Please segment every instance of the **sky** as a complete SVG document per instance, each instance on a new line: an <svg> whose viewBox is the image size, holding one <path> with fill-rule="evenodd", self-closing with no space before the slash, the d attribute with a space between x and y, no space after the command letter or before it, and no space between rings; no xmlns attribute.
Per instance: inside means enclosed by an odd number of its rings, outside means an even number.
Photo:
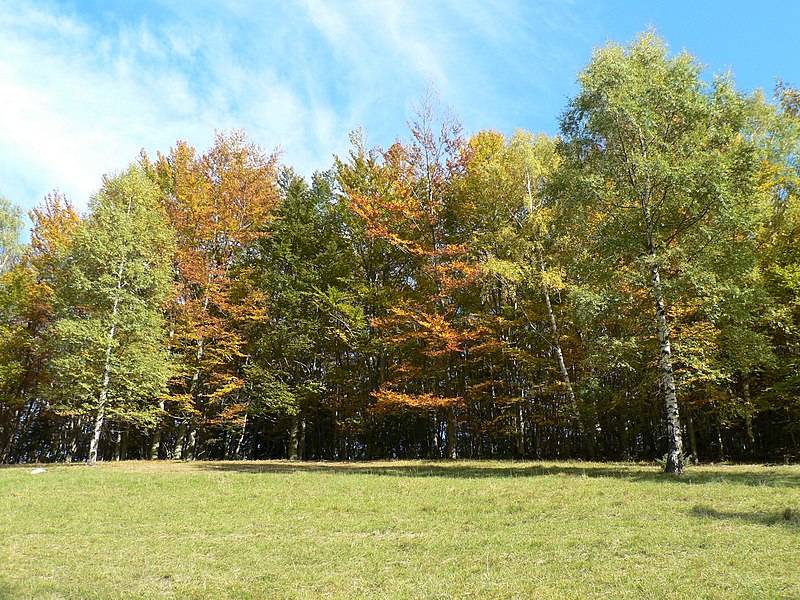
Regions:
<svg viewBox="0 0 800 600"><path fill-rule="evenodd" d="M202 152L211 145L216 131L242 129L267 152L279 149L283 163L305 176L331 167L334 155L347 155L350 132L362 127L370 146L386 147L407 135L407 123L428 88L434 90L470 134L488 128L510 134L517 128L556 135L560 114L577 91L576 74L590 62L592 50L611 40L625 44L649 27L655 28L674 52L689 50L712 73L731 71L740 90L772 92L777 78L800 86L800 3L793 0L288 0L3 0L0 4L0 194L28 211L56 188L83 210L105 174L122 170L144 150L151 156L166 152L182 139Z"/></svg>

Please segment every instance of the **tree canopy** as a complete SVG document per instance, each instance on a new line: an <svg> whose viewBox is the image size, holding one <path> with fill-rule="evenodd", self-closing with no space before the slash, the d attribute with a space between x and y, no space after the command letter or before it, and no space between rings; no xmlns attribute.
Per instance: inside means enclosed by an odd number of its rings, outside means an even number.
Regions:
<svg viewBox="0 0 800 600"><path fill-rule="evenodd" d="M181 142L152 161L145 155L121 174L108 176L82 216L61 194L50 194L32 213L30 244L21 243L22 213L0 198L0 461L190 458L567 457L663 460L666 471L680 474L686 460L791 460L800 455L800 92L780 82L773 98L741 92L728 75L709 76L690 53L674 53L651 31L626 44L610 43L595 51L562 115L560 136L484 131L469 135L430 93L417 106L406 134L387 148L368 147L364 132L353 132L350 151L308 181L238 131L219 133L206 152Z"/></svg>

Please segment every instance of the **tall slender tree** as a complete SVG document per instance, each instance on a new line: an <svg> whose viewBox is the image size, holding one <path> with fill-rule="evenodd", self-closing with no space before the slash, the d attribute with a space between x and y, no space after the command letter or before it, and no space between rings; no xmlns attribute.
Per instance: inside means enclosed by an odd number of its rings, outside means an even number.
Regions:
<svg viewBox="0 0 800 600"><path fill-rule="evenodd" d="M666 415L668 445L666 471L680 474L683 469L683 447L674 369L673 343L670 331L668 302L672 275L691 262L692 247L701 248L715 237L715 229L721 220L734 219L749 189L753 171L751 146L743 139L744 102L727 77L718 77L708 86L701 77L701 68L693 57L685 52L671 58L663 41L653 33L645 33L627 47L612 43L596 51L589 66L578 76L581 90L571 102L560 124L565 138L564 151L568 169L576 176L572 193L584 222L596 224L595 239L610 263L604 267L611 271L613 262L637 266L637 272L646 275L656 326L660 380Z"/></svg>
<svg viewBox="0 0 800 600"><path fill-rule="evenodd" d="M178 240L175 275L178 293L171 311L171 348L180 366L171 383L170 412L177 417L177 429L172 457L183 458L185 449L194 455L198 433L204 437L198 441L205 446L210 443L212 430L217 430L227 418L240 419L240 410L231 410L244 384L242 370L245 360L242 350L246 341L240 325L265 307L252 295L234 293L232 271L237 260L258 237L280 200L276 183L277 156L268 156L256 145L248 141L243 131L217 134L213 147L200 156L195 149L180 141L167 155L160 155L154 165L144 161L161 189L161 200Z"/></svg>
<svg viewBox="0 0 800 600"><path fill-rule="evenodd" d="M129 422L144 428L154 426L159 416L158 402L170 374L170 362L165 343L166 332L163 311L171 295L171 265L174 237L157 202L158 190L139 166L133 166L121 174L105 178L102 188L90 201L90 215L79 225L62 255L64 266L57 275L64 278L53 282L55 293L55 318L50 335L51 400L64 410L93 417L88 464L95 464L100 454L100 443L109 417L119 426Z"/></svg>

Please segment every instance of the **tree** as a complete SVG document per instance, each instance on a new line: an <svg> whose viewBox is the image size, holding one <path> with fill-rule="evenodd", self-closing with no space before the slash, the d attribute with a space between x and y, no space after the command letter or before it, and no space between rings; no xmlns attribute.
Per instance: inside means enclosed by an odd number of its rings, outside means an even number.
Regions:
<svg viewBox="0 0 800 600"><path fill-rule="evenodd" d="M63 411L94 416L87 464L93 465L98 459L101 438L107 420L111 418L118 424L129 423L147 428L154 426L159 417L158 402L170 375L170 359L166 350L163 310L171 295L171 264L175 239L157 203L158 191L140 167L133 166L121 174L105 177L102 188L90 201L90 215L78 225L69 244L61 251L62 267L52 284L55 291L55 319L50 332L51 401Z"/></svg>
<svg viewBox="0 0 800 600"><path fill-rule="evenodd" d="M763 285L770 299L759 329L769 335L776 359L769 369L764 370L761 410L770 415L770 430L774 429L774 424L783 424L796 453L800 446L797 435L800 422L800 301L800 171L800 91L788 84L780 81L775 91L776 104L767 103L763 98L757 98L750 132L758 148L761 165L759 173L759 187L764 196L764 216L758 237L759 251L757 257Z"/></svg>
<svg viewBox="0 0 800 600"><path fill-rule="evenodd" d="M13 436L17 427L24 400L22 396L25 368L24 359L31 341L26 330L24 317L26 309L30 279L25 276L25 269L16 269L19 261L21 246L19 238L22 225L21 210L0 196L0 462L5 462L10 454Z"/></svg>
<svg viewBox="0 0 800 600"><path fill-rule="evenodd" d="M145 159L146 167L161 189L160 199L170 223L176 232L178 244L175 273L177 296L170 311L172 352L179 366L170 385L169 404L178 421L173 457L183 458L184 448L194 455L198 432L205 437L199 441L206 447L211 443L210 433L231 420L237 421L243 416L239 399L244 383L242 370L246 358L242 352L245 342L242 326L265 309L256 295L235 293L231 271L237 261L261 235L280 199L276 183L277 157L267 155L240 131L218 134L211 149L201 156L183 141L152 165Z"/></svg>
<svg viewBox="0 0 800 600"><path fill-rule="evenodd" d="M243 262L243 272L261 294L268 308L265 319L254 326L248 336L247 394L251 402L251 412L274 421L290 435L286 455L293 460L306 458L306 431L316 417L318 430L322 421L332 420L333 430L326 428L334 437L340 424L337 416L348 410L342 399L346 394L341 390L354 386L351 379L343 387L336 384L346 372L349 376L358 344L363 339L364 317L360 306L356 304L353 291L354 268L352 250L343 234L339 208L333 201L331 174L316 174L310 187L293 172L286 169L279 178L283 199L274 219L265 226L265 232ZM336 448L329 448L328 456L336 454ZM320 445L331 446L320 439Z"/></svg>
<svg viewBox="0 0 800 600"><path fill-rule="evenodd" d="M396 285L391 304L385 307L386 313L372 318L371 322L387 354L381 388L373 392L378 409L429 412L432 416L430 454L440 455L440 440L444 439L446 456L455 458L457 454L457 412L464 400L463 378L459 375L470 336L466 316L459 309L457 297L474 275L475 269L466 250L464 234L458 227L461 208L456 194L457 184L463 173L464 144L459 125L453 118L438 116L435 100L428 96L417 111L416 119L411 123L411 143L397 142L384 152L374 152L367 161L362 148L356 148L350 164L340 164L339 178L352 210L361 220L370 243L382 242L390 254L401 253L403 266L392 283ZM358 168L368 165L370 171L365 178L358 177Z"/></svg>
<svg viewBox="0 0 800 600"><path fill-rule="evenodd" d="M633 267L643 277L636 285L648 284L656 326L661 387L666 411L668 448L666 471L679 474L683 471L683 449L673 362L673 351L667 302L672 276L691 263L693 254L718 237L720 223L736 220L750 189L753 166L751 147L741 134L745 116L744 102L727 77L716 78L710 86L701 79L701 68L687 52L670 58L664 42L653 33L645 33L627 47L611 43L596 51L589 66L579 75L580 92L570 103L560 125L566 141L563 146L568 173L573 177L571 199L577 206L584 225L596 225L593 242L601 247L610 273L614 264Z"/></svg>
<svg viewBox="0 0 800 600"><path fill-rule="evenodd" d="M2 219L6 226L12 225L4 234L8 270L0 274L0 387L0 461L39 460L61 455L60 441L67 436L65 424L52 411L42 393L50 387L45 366L48 361L47 345L42 343L42 335L52 323L54 274L61 270L61 250L66 247L79 219L69 202L57 193L46 195L43 204L30 212L33 225L30 245L24 246L17 242L22 224L19 211L12 208L11 219ZM66 459L72 456L67 448Z"/></svg>
<svg viewBox="0 0 800 600"><path fill-rule="evenodd" d="M21 210L6 199L0 196L0 274L7 272L19 258L21 247L19 239L22 226Z"/></svg>
<svg viewBox="0 0 800 600"><path fill-rule="evenodd" d="M569 337L567 329L572 312L569 300L570 278L567 274L568 249L574 245L575 240L566 229L559 229L557 221L559 203L550 181L560 162L555 139L518 131L508 141L499 133L483 132L471 138L463 195L470 208L465 214L466 226L476 233L470 250L480 261L480 283L482 303L492 317L485 321L503 351L491 363L504 365L502 380L491 384L492 397L508 393L518 405L518 452L523 453L524 417L535 388L549 387L556 396L565 396L565 403L554 401L553 406L563 404L564 425L578 433L579 445L583 445L588 456L593 456L594 445L590 430L586 427L575 384L576 364L570 364L566 352ZM542 372L549 354L558 372Z"/></svg>

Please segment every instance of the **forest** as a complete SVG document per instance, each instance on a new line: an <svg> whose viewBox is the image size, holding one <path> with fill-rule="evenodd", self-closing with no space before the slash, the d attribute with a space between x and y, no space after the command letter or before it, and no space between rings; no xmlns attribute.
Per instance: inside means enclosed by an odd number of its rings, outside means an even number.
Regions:
<svg viewBox="0 0 800 600"><path fill-rule="evenodd" d="M798 461L800 450L800 91L780 80L772 94L738 91L730 75L711 75L687 52L671 54L660 37L647 32L629 44L599 47L578 77L578 92L564 108L558 135L486 131L470 134L428 94L420 101L406 131L387 149L371 147L363 131L352 132L350 151L307 181L240 131L219 132L211 148L201 151L181 141L153 158L144 152L119 173L108 174L83 215L57 191L31 211L30 241L23 244L24 213L8 200L0 199L0 463L178 459L554 458L661 461L666 471L680 474L688 461Z"/></svg>

